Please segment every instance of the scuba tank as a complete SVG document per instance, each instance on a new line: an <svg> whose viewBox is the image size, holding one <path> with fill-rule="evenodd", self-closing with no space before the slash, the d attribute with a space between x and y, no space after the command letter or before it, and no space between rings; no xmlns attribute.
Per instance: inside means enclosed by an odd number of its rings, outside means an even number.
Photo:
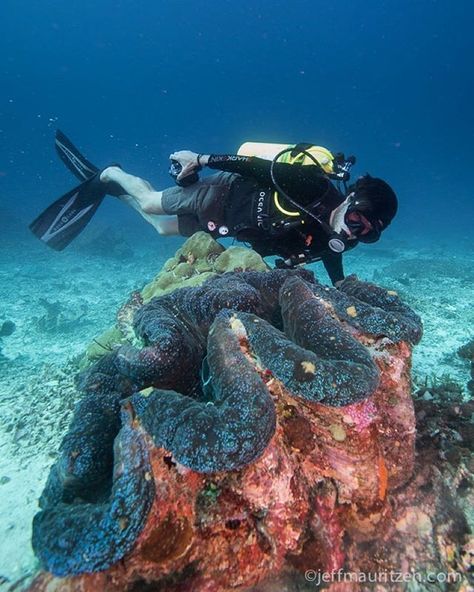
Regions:
<svg viewBox="0 0 474 592"><path fill-rule="evenodd" d="M250 142L244 142L236 154L244 156L253 156L281 163L319 166L329 179L335 181L340 192L347 192L347 182L350 177L350 170L356 161L354 156L345 157L342 153L333 153L324 147L308 143L289 144ZM277 192L274 196L274 202L277 209L288 216L299 216L301 211L288 211L282 204Z"/></svg>
<svg viewBox="0 0 474 592"><path fill-rule="evenodd" d="M254 156L268 160L273 160L278 153L288 149L288 151L278 161L291 164L296 163L305 165L314 163L307 154L311 154L317 161L322 169L329 174L335 172L334 162L336 157L327 149L323 147L309 144L282 144L272 143L246 142L240 146L237 154L244 156ZM305 153L298 150L299 148L305 146Z"/></svg>
<svg viewBox="0 0 474 592"><path fill-rule="evenodd" d="M333 153L324 147L308 143L288 144L253 142L245 142L240 147L237 154L243 156L254 156L268 160L276 160L283 163L293 164L312 165L317 164L329 178L337 182L347 183L350 177L350 169L355 164L356 160L354 156L345 157L342 153Z"/></svg>

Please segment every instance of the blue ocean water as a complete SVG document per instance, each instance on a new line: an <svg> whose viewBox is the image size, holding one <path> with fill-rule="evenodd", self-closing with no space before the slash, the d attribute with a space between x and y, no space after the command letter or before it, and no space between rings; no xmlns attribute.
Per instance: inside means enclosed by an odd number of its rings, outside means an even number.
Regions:
<svg viewBox="0 0 474 592"><path fill-rule="evenodd" d="M474 7L469 1L418 0L313 2L308 0L233 2L159 1L61 1L3 0L0 9L0 207L10 209L25 223L32 215L71 186L71 178L57 160L51 147L55 127L65 130L97 163L120 162L125 168L148 179L159 188L168 185L167 156L173 149L190 148L202 152L234 152L244 140L291 142L312 141L358 156L357 174L370 173L390 180L400 197L400 214L389 233L401 237L417 235L438 239L469 237L474 210L470 178L473 132L472 102L474 89L472 23ZM144 225L120 205L110 202L99 215L139 232Z"/></svg>
<svg viewBox="0 0 474 592"><path fill-rule="evenodd" d="M115 228L133 253L122 259L79 249L75 242L61 254L48 249L28 233L28 223L50 203L77 183L54 153L54 131L61 128L98 167L115 162L161 189L173 183L168 173L168 154L187 148L203 153L233 153L246 140L284 143L313 142L357 157L355 176L368 172L389 181L401 201L398 215L377 246L361 246L347 256L346 271L394 285L424 317L426 338L415 355L414 372L423 379L432 372L456 372L463 385L468 381L469 366L457 358L455 349L473 337L472 277L464 274L473 260L472 223L474 212L472 182L474 72L472 67L474 3L463 0L343 0L336 2L261 0L244 1L133 0L1 0L0 17L0 319L15 322L16 332L0 341L0 424L6 437L0 439L0 583L31 573L36 565L29 544L31 521L51 463L71 414L70 391L55 395L56 369L83 351L93 338L114 323L115 312L132 291L151 279L184 240L161 237L134 212L110 197L104 202L86 232ZM65 327L70 320L79 319L73 330L45 332L42 299L62 306ZM38 384L51 384L52 399L46 399ZM433 275L453 265L439 281Z"/></svg>

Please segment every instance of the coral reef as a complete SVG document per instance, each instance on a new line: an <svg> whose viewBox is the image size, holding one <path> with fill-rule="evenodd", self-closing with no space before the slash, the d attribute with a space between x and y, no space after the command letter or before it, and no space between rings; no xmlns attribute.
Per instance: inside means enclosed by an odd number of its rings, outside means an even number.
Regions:
<svg viewBox="0 0 474 592"><path fill-rule="evenodd" d="M60 461L53 467L39 505L44 509L34 518L32 546L41 562L57 575L88 572L107 568L119 560L133 545L143 526L152 504L155 490L151 477L148 451L143 434L133 426L133 412L125 406L122 410L121 427L117 417L119 396L112 394L108 397L88 397L79 403L70 430L62 443ZM112 479L108 473L112 462L114 466Z"/></svg>
<svg viewBox="0 0 474 592"><path fill-rule="evenodd" d="M470 363L470 374L471 378L468 382L467 387L470 392L474 394L474 339L472 339L458 350L458 355L462 358L468 360Z"/></svg>
<svg viewBox="0 0 474 592"><path fill-rule="evenodd" d="M334 570L365 560L372 569L375 546L395 540L394 557L413 534L399 491L411 492L405 500L418 493L415 466L415 417L410 384L411 347L421 339L421 320L395 293L349 276L338 290L321 285L305 270L269 271L238 271L209 275L201 286L188 285L152 298L153 290L132 297L119 314L121 332L129 331L127 342L110 350L79 376L78 387L84 393L49 477L34 524L33 546L47 574L40 574L30 588L34 591L144 590L205 591L247 589L272 576L296 578L307 569ZM209 243L214 251L217 261L221 250ZM438 552L435 541L427 556Z"/></svg>
<svg viewBox="0 0 474 592"><path fill-rule="evenodd" d="M392 516L384 535L365 548L365 565L359 548L355 547L348 552L352 555L352 565L370 571L376 557L378 565L386 569L393 569L393 565L406 567L406 571L415 573L419 579L418 589L425 590L438 589L466 591L474 588L474 515L472 510L474 506L474 403L464 401L460 392L438 393L433 396L421 391L414 394L414 404L417 428L416 441L416 456L413 476L403 488L394 492L391 497ZM432 578L431 584L427 584L428 575Z"/></svg>
<svg viewBox="0 0 474 592"><path fill-rule="evenodd" d="M107 330L93 341L87 349L81 364L83 368L89 365L116 348L126 343L133 343L135 336L132 322L134 313L140 305L154 297L166 294L182 287L191 287L200 285L210 278L229 271L267 271L268 267L261 257L255 252L242 247L231 247L226 249L212 238L208 233L198 232L188 239L172 258L167 261L159 274L139 292L133 293L128 301L119 311L117 315L117 324Z"/></svg>
<svg viewBox="0 0 474 592"><path fill-rule="evenodd" d="M171 292L177 288L195 286L216 275L231 271L268 271L268 266L256 252L242 247L231 247L226 249L212 238L208 233L199 232L191 236L176 253L174 257L170 258L165 264L162 270L153 281L144 287L141 294L146 302L156 296L158 296Z"/></svg>

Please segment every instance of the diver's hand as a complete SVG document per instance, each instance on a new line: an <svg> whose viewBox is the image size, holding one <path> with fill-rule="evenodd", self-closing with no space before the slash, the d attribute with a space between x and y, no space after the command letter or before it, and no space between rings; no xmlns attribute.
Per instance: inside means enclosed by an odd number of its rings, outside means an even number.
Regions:
<svg viewBox="0 0 474 592"><path fill-rule="evenodd" d="M170 160L175 160L181 165L182 169L176 180L179 180L193 173L200 168L200 164L198 161L198 154L193 152L189 150L182 150L170 154Z"/></svg>
<svg viewBox="0 0 474 592"><path fill-rule="evenodd" d="M170 155L170 160L176 160L182 166L182 170L176 180L180 180L207 165L210 156L193 152L189 150L176 151Z"/></svg>
<svg viewBox="0 0 474 592"><path fill-rule="evenodd" d="M334 287L338 289L339 289L344 286L347 280L348 281L357 281L357 282L361 281L356 274L349 274L351 275L347 276L341 280L339 280L334 283Z"/></svg>

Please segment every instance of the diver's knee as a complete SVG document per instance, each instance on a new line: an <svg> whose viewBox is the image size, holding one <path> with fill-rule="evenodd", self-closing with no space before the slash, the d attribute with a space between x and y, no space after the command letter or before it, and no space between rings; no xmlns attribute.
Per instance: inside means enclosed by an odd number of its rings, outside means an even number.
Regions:
<svg viewBox="0 0 474 592"><path fill-rule="evenodd" d="M162 192L150 191L140 196L140 205L144 213L149 214L159 214L161 215L165 213L162 207L162 198L161 200Z"/></svg>
<svg viewBox="0 0 474 592"><path fill-rule="evenodd" d="M154 214L160 214L162 213L161 208L157 208L157 204L153 203L153 201L145 201L143 200L141 204L141 208L145 214L151 215Z"/></svg>

